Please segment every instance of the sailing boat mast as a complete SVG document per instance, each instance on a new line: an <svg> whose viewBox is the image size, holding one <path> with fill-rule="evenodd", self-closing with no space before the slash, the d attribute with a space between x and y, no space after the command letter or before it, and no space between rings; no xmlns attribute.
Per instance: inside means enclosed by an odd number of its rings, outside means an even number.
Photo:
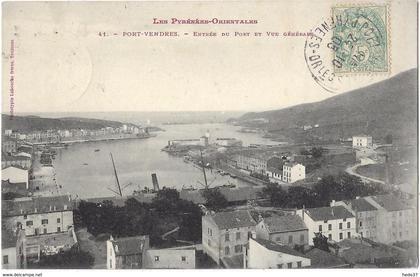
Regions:
<svg viewBox="0 0 420 277"><path fill-rule="evenodd" d="M112 161L114 172L116 179L117 184L119 192L119 194L122 198L122 192L118 177L114 161L112 153L110 151L110 156Z"/></svg>
<svg viewBox="0 0 420 277"><path fill-rule="evenodd" d="M206 176L205 167L203 157L202 152L200 149L201 162L202 168L204 179L205 185L205 189L208 189L207 177Z"/></svg>

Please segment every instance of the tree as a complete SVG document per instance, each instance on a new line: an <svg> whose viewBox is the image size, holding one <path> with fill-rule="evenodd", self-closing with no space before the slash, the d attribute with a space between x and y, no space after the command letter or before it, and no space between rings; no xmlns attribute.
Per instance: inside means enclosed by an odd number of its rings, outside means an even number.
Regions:
<svg viewBox="0 0 420 277"><path fill-rule="evenodd" d="M179 196L179 192L175 189L169 188L164 187L163 189L159 190L156 196L153 200L152 204L160 214L173 214L177 212L177 204L180 200Z"/></svg>
<svg viewBox="0 0 420 277"><path fill-rule="evenodd" d="M208 188L203 191L202 194L206 202L206 206L211 209L217 211L218 211L227 207L228 206L228 202L224 195L222 194L218 188Z"/></svg>
<svg viewBox="0 0 420 277"><path fill-rule="evenodd" d="M88 252L81 251L77 249L78 248L73 246L70 250L66 251L53 255L41 255L39 264L37 265L39 268L56 269L86 269L91 268L94 262L94 257Z"/></svg>
<svg viewBox="0 0 420 277"><path fill-rule="evenodd" d="M315 247L324 251L329 252L328 242L328 238L323 235L319 232L320 233L315 233L315 237L313 239L314 247Z"/></svg>
<svg viewBox="0 0 420 277"><path fill-rule="evenodd" d="M263 198L269 199L271 204L274 206L279 207L284 207L286 203L287 197L287 192L282 189L281 186L274 184L271 183L269 184L263 188L261 193Z"/></svg>

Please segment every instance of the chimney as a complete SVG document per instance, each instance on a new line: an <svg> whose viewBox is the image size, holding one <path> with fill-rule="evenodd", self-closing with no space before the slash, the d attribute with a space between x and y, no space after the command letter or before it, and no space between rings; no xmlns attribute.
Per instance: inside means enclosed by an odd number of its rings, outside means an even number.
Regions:
<svg viewBox="0 0 420 277"><path fill-rule="evenodd" d="M333 200L330 202L330 207L334 207L335 206L335 202L337 201Z"/></svg>
<svg viewBox="0 0 420 277"><path fill-rule="evenodd" d="M332 207L331 212L332 216L334 216L334 209Z"/></svg>
<svg viewBox="0 0 420 277"><path fill-rule="evenodd" d="M263 221L263 216L262 218L261 214L258 214L258 223L262 221Z"/></svg>
<svg viewBox="0 0 420 277"><path fill-rule="evenodd" d="M302 218L304 221L305 213L305 205L303 205L302 210Z"/></svg>
<svg viewBox="0 0 420 277"><path fill-rule="evenodd" d="M52 211L52 206L50 204L49 209L49 211Z"/></svg>
<svg viewBox="0 0 420 277"><path fill-rule="evenodd" d="M251 238L256 239L256 232L255 231L251 231Z"/></svg>
<svg viewBox="0 0 420 277"><path fill-rule="evenodd" d="M360 196L356 196L356 199L360 199Z"/></svg>

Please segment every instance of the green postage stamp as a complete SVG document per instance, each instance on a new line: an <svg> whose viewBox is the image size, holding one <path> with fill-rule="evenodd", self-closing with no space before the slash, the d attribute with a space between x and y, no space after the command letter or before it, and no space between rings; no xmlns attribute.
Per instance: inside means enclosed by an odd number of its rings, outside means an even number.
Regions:
<svg viewBox="0 0 420 277"><path fill-rule="evenodd" d="M334 73L370 73L389 72L390 60L388 54L389 50L388 35L388 13L386 5L370 6L332 7L332 17L336 20L336 25L333 31L334 59L335 60L334 69Z"/></svg>

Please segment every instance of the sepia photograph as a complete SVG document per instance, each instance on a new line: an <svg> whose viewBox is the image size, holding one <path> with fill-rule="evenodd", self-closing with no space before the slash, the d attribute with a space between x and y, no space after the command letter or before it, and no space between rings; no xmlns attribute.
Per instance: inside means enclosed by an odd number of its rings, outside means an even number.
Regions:
<svg viewBox="0 0 420 277"><path fill-rule="evenodd" d="M334 275L347 270L373 269L377 271L352 271L362 275L383 274L393 267L397 276L416 277L418 268L418 1L376 0L325 0L267 1L2 1L1 222L1 275L13 277L39 277L80 269L85 274L127 269L118 274L150 269L173 270L207 269L219 275L221 269L272 269L272 274L290 274L293 270L335 269Z"/></svg>

